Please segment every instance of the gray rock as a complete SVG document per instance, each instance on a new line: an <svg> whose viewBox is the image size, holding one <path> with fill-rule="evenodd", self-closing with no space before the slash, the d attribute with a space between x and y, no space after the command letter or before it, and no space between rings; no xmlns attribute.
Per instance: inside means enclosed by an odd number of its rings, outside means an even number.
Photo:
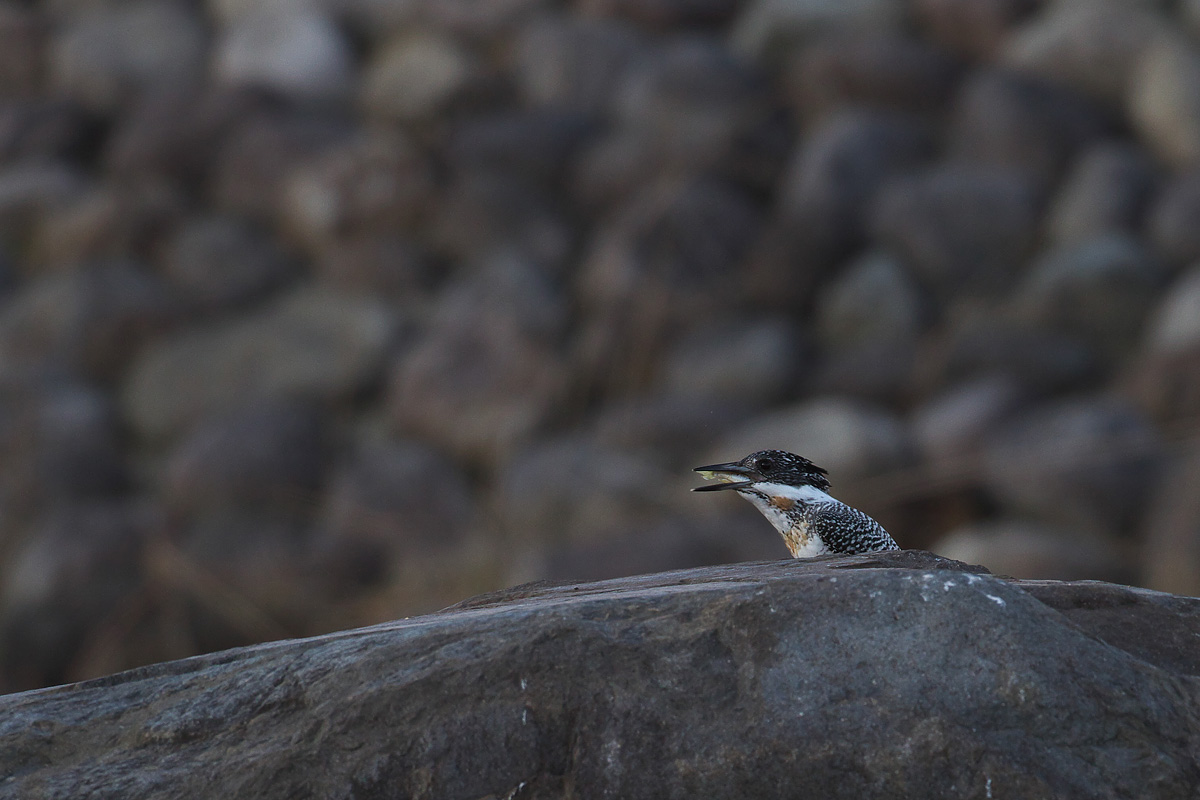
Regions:
<svg viewBox="0 0 1200 800"><path fill-rule="evenodd" d="M386 440L363 442L333 474L322 519L328 536L319 560L328 566L327 579L359 587L393 577L402 563L425 554L452 550L466 539L472 525L478 524L475 498L464 474L443 455L435 450L410 441Z"/></svg>
<svg viewBox="0 0 1200 800"><path fill-rule="evenodd" d="M1013 29L1042 4L1042 0L914 0L913 12L925 33L939 44L955 52L979 61L991 61L1007 41Z"/></svg>
<svg viewBox="0 0 1200 800"><path fill-rule="evenodd" d="M1008 41L1000 58L1007 64L1100 99L1116 106L1124 101L1128 92L1135 91L1135 73L1142 56L1166 30L1165 21L1150 11L1126 2L1059 2L1045 4L1043 11L1023 26Z"/></svg>
<svg viewBox="0 0 1200 800"><path fill-rule="evenodd" d="M708 164L729 146L731 140L766 112L767 94L764 76L733 55L714 38L682 35L634 62L636 68L627 71L614 97L613 111L623 127L644 132L659 161L671 167Z"/></svg>
<svg viewBox="0 0 1200 800"><path fill-rule="evenodd" d="M1113 123L1092 104L1077 94L1040 81L998 71L981 70L967 79L957 96L949 139L950 157L974 166L984 165L1003 170L1014 170L1027 177L1040 189L1051 185L1077 150L1109 133Z"/></svg>
<svg viewBox="0 0 1200 800"><path fill-rule="evenodd" d="M602 114L610 108L614 94L627 71L636 67L637 60L644 56L642 36L632 28L617 21L592 19L573 15L537 17L517 32L514 57L516 86L530 105L576 110L593 115Z"/></svg>
<svg viewBox="0 0 1200 800"><path fill-rule="evenodd" d="M191 613L179 620L188 624L183 645L201 652L284 638L289 632L307 630L330 600L319 579L320 571L312 569L312 529L303 521L277 511L224 508L207 508L194 515L170 518L178 547L152 550L153 557L162 562L154 567L175 584L176 591L190 602ZM167 642L152 643L160 650Z"/></svg>
<svg viewBox="0 0 1200 800"><path fill-rule="evenodd" d="M883 405L908 404L913 392L913 378L918 365L918 344L911 338L896 337L871 340L838 350L829 350L818 356L816 366L811 375L805 375L802 384L806 391L818 394L840 396Z"/></svg>
<svg viewBox="0 0 1200 800"><path fill-rule="evenodd" d="M946 558L980 564L997 574L1026 579L1057 580L1102 580L1127 583L1135 578L1135 572L1128 560L1127 554L1114 540L1098 537L1083 537L1037 524L1013 520L968 525L951 532L937 542L933 549Z"/></svg>
<svg viewBox="0 0 1200 800"><path fill-rule="evenodd" d="M822 289L817 299L815 325L821 345L832 351L844 351L868 344L899 340L911 344L923 328L928 314L927 303L903 263L888 253L876 251L857 259Z"/></svg>
<svg viewBox="0 0 1200 800"><path fill-rule="evenodd" d="M1101 374L1102 358L1094 349L1078 339L1054 331L1034 328L1018 319L983 315L962 314L925 357L925 373L942 385L998 374L1013 380L1025 391L1037 396L1065 391L1095 382Z"/></svg>
<svg viewBox="0 0 1200 800"><path fill-rule="evenodd" d="M1179 5L1179 10L1182 20L1189 31L1193 35L1200 30L1200 4L1194 0L1184 0Z"/></svg>
<svg viewBox="0 0 1200 800"><path fill-rule="evenodd" d="M1136 131L1158 158L1177 169L1200 165L1200 55L1194 43L1181 37L1161 37L1141 56L1131 83L1128 98L1128 115Z"/></svg>
<svg viewBox="0 0 1200 800"><path fill-rule="evenodd" d="M76 796L102 786L109 796L254 796L423 794L430 797L559 796L565 793L636 798L731 797L903 797L915 786L924 796L1127 796L1188 797L1200 776L1195 764L1197 713L1194 697L1196 600L1100 583L1008 582L925 553L888 553L799 564L789 561L710 568L587 585L532 586L478 599L444 613L320 637L210 655L73 686L0 699L0 737L6 796ZM187 768L147 770L144 763L167 752ZM336 731L340 754L329 758L329 740L312 731Z"/></svg>
<svg viewBox="0 0 1200 800"><path fill-rule="evenodd" d="M103 146L102 157L105 171L133 182L155 184L165 180L191 187L209 180L228 137L237 132L239 125L260 117L262 100L250 91L194 86L167 85L155 87L140 93L114 121L113 128Z"/></svg>
<svg viewBox="0 0 1200 800"><path fill-rule="evenodd" d="M475 319L485 326L485 320L502 319L514 325L525 334L548 343L560 341L566 332L570 321L570 311L566 299L556 281L534 261L518 252L497 250L469 266L469 270L445 285L432 311L437 319L453 326L463 320Z"/></svg>
<svg viewBox="0 0 1200 800"><path fill-rule="evenodd" d="M910 455L911 445L907 429L894 415L868 404L835 398L820 398L756 417L723 437L717 446L706 451L711 457L702 463L735 460L760 449L782 449L802 455L828 470L835 486L868 475L877 474L902 465Z"/></svg>
<svg viewBox="0 0 1200 800"><path fill-rule="evenodd" d="M70 16L65 26L56 34L51 51L49 68L52 81L57 89L100 111L112 111L137 91L155 84L189 84L201 78L207 48L207 36L201 21L187 3L139 0L128 4L97 4Z"/></svg>
<svg viewBox="0 0 1200 800"><path fill-rule="evenodd" d="M449 138L445 156L450 167L464 173L495 172L511 174L551 187L559 183L573 158L596 128L583 114L552 109L543 109L524 112L504 113L473 118L455 127Z"/></svg>
<svg viewBox="0 0 1200 800"><path fill-rule="evenodd" d="M575 281L574 291L585 317L574 344L574 361L589 389L617 398L639 394L652 386L665 347L681 330L693 327L697 320L719 319L728 314L747 290L745 274L738 268L740 260L759 228L759 210L748 195L713 181L656 187L622 209L619 217L597 232Z"/></svg>
<svg viewBox="0 0 1200 800"><path fill-rule="evenodd" d="M870 207L879 189L889 179L912 171L931 155L932 143L927 128L912 118L899 114L849 109L822 122L795 155L783 178L776 213L784 219L793 236L800 240L806 253L818 263L831 263L856 247L863 237Z"/></svg>
<svg viewBox="0 0 1200 800"><path fill-rule="evenodd" d="M364 36L375 36L419 28L426 28L445 33L460 40L475 42L490 46L501 42L530 17L552 5L545 0L420 0L398 3L393 0L331 0L334 9L350 19Z"/></svg>
<svg viewBox="0 0 1200 800"><path fill-rule="evenodd" d="M172 235L166 246L161 265L163 274L188 306L203 312L225 311L260 299L266 294L296 276L299 265L283 251L276 242L261 231L238 218L229 216L211 216L191 219Z"/></svg>
<svg viewBox="0 0 1200 800"><path fill-rule="evenodd" d="M27 518L43 507L60 507L73 501L106 498L122 493L129 487L130 477L126 455L122 452L119 422L111 399L95 389L69 379L40 375L22 375L4 380L0 388L0 492L8 512Z"/></svg>
<svg viewBox="0 0 1200 800"><path fill-rule="evenodd" d="M1162 449L1157 433L1140 413L1127 404L1100 395L1070 399L1034 409L995 430L985 449L985 486L1004 507L1032 515L1036 519L1084 533L1112 535L1127 531L1139 517L1161 463Z"/></svg>
<svg viewBox="0 0 1200 800"><path fill-rule="evenodd" d="M213 60L213 69L216 80L232 85L266 89L301 100L340 100L348 97L351 91L353 62L350 45L333 21L313 7L305 5L298 9L290 5L267 3L254 12L240 15L227 26L218 39Z"/></svg>
<svg viewBox="0 0 1200 800"><path fill-rule="evenodd" d="M694 180L680 185L654 186L621 208L619 215L595 233L573 287L579 302L589 317L582 335L582 356L591 375L610 375L614 389L627 380L637 383L652 372L659 350L671 333L698 320L717 318L747 292L746 276L739 263L759 232L762 212L750 195L715 180ZM630 359L631 348L637 348L636 358Z"/></svg>
<svg viewBox="0 0 1200 800"><path fill-rule="evenodd" d="M133 427L144 436L158 438L174 435L210 414L231 410L252 401L281 397L299 397L328 402L346 400L378 378L398 323L391 312L377 302L309 288L295 292L253 316L196 329L157 344L138 359L123 390L122 405Z"/></svg>
<svg viewBox="0 0 1200 800"><path fill-rule="evenodd" d="M360 101L365 110L370 114L389 119L412 122L428 119L437 113L475 80L476 67L472 56L452 39L431 32L417 32L397 37L383 46L370 58L361 82Z"/></svg>
<svg viewBox="0 0 1200 800"><path fill-rule="evenodd" d="M1058 243L1078 242L1104 233L1137 231L1157 183L1158 176L1151 160L1139 147L1122 142L1101 142L1084 150L1069 171L1050 208L1048 227L1051 237Z"/></svg>
<svg viewBox="0 0 1200 800"><path fill-rule="evenodd" d="M1170 287L1151 316L1141 358L1135 360L1124 382L1130 396L1136 398L1138 405L1159 419L1189 419L1200 410L1200 278L1200 266L1193 266Z"/></svg>
<svg viewBox="0 0 1200 800"><path fill-rule="evenodd" d="M1153 492L1145 517L1145 524L1140 532L1144 539L1141 555L1139 582L1149 588L1186 594L1192 596L1200 595L1200 501L1195 490L1197 479L1200 475L1200 463L1193 445L1189 445L1187 451L1169 463L1162 482Z"/></svg>
<svg viewBox="0 0 1200 800"><path fill-rule="evenodd" d="M1154 314L1149 327L1147 350L1150 355L1169 355L1200 350L1200 265L1195 265L1180 277L1168 290Z"/></svg>
<svg viewBox="0 0 1200 800"><path fill-rule="evenodd" d="M37 365L57 366L96 380L111 381L119 377L143 347L164 330L178 317L178 307L160 280L136 264L123 262L89 264L75 271L46 277L28 285L0 313L0 360L7 371Z"/></svg>
<svg viewBox="0 0 1200 800"><path fill-rule="evenodd" d="M730 20L743 4L742 0L648 0L582 0L579 7L582 14L606 17L624 18L655 31L669 31L673 29L706 26L718 26Z"/></svg>
<svg viewBox="0 0 1200 800"><path fill-rule="evenodd" d="M818 39L800 50L783 65L783 76L794 104L806 117L816 118L849 106L864 106L923 114L933 113L945 104L959 76L959 64L943 51L908 36L877 33L863 33L855 35L832 35Z"/></svg>
<svg viewBox="0 0 1200 800"><path fill-rule="evenodd" d="M784 51L789 47L834 31L860 30L875 31L894 31L901 27L905 11L904 4L893 0L853 0L849 2L798 0L752 0L740 14L731 32L731 43L734 49L754 58L765 58Z"/></svg>
<svg viewBox="0 0 1200 800"><path fill-rule="evenodd" d="M800 333L792 323L782 318L766 318L747 323L740 320L704 324L675 343L665 355L662 384L667 392L675 395L741 402L752 407L761 407L781 398L799 376L804 365Z"/></svg>
<svg viewBox="0 0 1200 800"><path fill-rule="evenodd" d="M30 162L15 164L0 172L0 233L9 241L19 241L40 218L71 199L85 188L86 184L83 177L74 169L61 162L42 162L35 160Z"/></svg>
<svg viewBox="0 0 1200 800"><path fill-rule="evenodd" d="M686 470L692 466L691 455L698 448L705 448L727 431L743 422L757 410L737 399L724 401L702 396L655 395L605 403L590 428L596 444L628 452L643 452L658 460L668 459L672 467Z"/></svg>
<svg viewBox="0 0 1200 800"><path fill-rule="evenodd" d="M4 590L0 596L0 691L16 691L46 684L78 679L80 664L91 628L111 614L143 578L141 554L155 517L145 509L127 503L107 501L61 507L32 525L29 538L5 564L0 582Z"/></svg>
<svg viewBox="0 0 1200 800"><path fill-rule="evenodd" d="M697 516L689 518L678 517L638 526L626 532L617 530L595 539L567 542L549 549L539 572L551 581L591 581L656 572L771 558L787 553L783 542L771 526L741 515L704 513L697 509ZM728 535L731 528L745 529L741 535L732 538ZM757 514L747 506L746 511Z"/></svg>
<svg viewBox="0 0 1200 800"><path fill-rule="evenodd" d="M1017 175L990 169L944 166L922 175L893 179L881 189L874 210L874 231L881 241L905 260L925 286L940 296L969 294L987 296L1003 291L1014 283L1017 271L1034 244L1039 212L1034 186Z"/></svg>
<svg viewBox="0 0 1200 800"><path fill-rule="evenodd" d="M68 161L87 149L96 133L94 121L78 103L69 99L32 97L27 99L7 101L0 110L0 164L27 162L52 162L62 159ZM0 19L0 30L4 23Z"/></svg>
<svg viewBox="0 0 1200 800"><path fill-rule="evenodd" d="M324 418L315 407L302 402L279 400L246 406L201 422L187 435L169 457L164 469L163 495L173 510L191 514L221 512L233 509L275 511L304 514L310 512L330 461L330 435Z"/></svg>
<svg viewBox="0 0 1200 800"><path fill-rule="evenodd" d="M1096 346L1099 350L1119 357L1130 349L1165 280L1166 268L1135 239L1125 234L1110 234L1047 251L1033 263L1018 289L1014 300L1021 316L1032 324L1074 335Z"/></svg>
<svg viewBox="0 0 1200 800"><path fill-rule="evenodd" d="M865 255L850 265L847 270L821 289L816 306L816 328L823 353L808 385L818 393L850 396L891 404L908 394L917 353L918 337L930 318L930 304L899 260L886 253L877 251Z"/></svg>
<svg viewBox="0 0 1200 800"><path fill-rule="evenodd" d="M1025 398L1021 387L1011 378L1004 376L989 376L954 386L928 401L914 412L912 423L914 439L919 450L927 460L947 462L976 455L986 436L1022 405Z"/></svg>
<svg viewBox="0 0 1200 800"><path fill-rule="evenodd" d="M1147 226L1150 240L1162 256L1175 265L1189 264L1200 259L1200 227L1194 224L1200 212L1200 170L1191 170L1175 174L1166 184L1149 211Z"/></svg>
<svg viewBox="0 0 1200 800"><path fill-rule="evenodd" d="M571 435L543 441L517 453L501 470L492 504L503 530L512 541L530 547L559 542L599 542L618 531L636 528L674 516L691 499L684 491L670 492L674 480L652 458L596 445L583 437Z"/></svg>

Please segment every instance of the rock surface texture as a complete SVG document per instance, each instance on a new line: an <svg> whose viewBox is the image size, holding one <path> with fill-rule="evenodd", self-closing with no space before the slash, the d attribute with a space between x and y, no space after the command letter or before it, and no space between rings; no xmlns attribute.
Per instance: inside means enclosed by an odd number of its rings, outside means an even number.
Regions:
<svg viewBox="0 0 1200 800"><path fill-rule="evenodd" d="M0 697L0 797L519 798L578 797L874 797L1192 797L1200 779L1200 641L1192 634L1200 618L1200 601L1112 584L1006 580L927 553L910 551L818 560L747 563L572 585L530 585L476 598L439 613L315 638L277 642L151 666L90 682Z"/></svg>

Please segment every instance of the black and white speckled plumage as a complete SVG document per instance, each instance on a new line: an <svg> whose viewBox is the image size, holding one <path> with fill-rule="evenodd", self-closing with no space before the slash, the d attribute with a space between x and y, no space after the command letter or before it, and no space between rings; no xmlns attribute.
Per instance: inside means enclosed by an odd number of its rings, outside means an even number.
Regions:
<svg viewBox="0 0 1200 800"><path fill-rule="evenodd" d="M734 490L755 505L780 533L794 558L805 558L829 553L850 554L899 549L897 544L883 527L868 515L830 496L826 491L830 485L824 470L806 459L784 451L772 450L753 453L740 461L695 468L699 472L720 482L699 487L694 491Z"/></svg>

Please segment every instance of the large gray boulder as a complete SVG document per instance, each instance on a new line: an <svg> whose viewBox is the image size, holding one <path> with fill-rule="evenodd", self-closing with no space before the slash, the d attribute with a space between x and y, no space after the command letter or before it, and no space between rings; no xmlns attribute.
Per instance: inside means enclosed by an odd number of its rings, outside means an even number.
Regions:
<svg viewBox="0 0 1200 800"><path fill-rule="evenodd" d="M818 797L823 798L1194 797L1200 772L1200 601L1104 583L1018 582L924 553L909 551L809 561L745 563L575 585L531 585L475 599L437 614L309 639L271 643L147 667L86 683L0 697L0 798L283 798Z"/></svg>

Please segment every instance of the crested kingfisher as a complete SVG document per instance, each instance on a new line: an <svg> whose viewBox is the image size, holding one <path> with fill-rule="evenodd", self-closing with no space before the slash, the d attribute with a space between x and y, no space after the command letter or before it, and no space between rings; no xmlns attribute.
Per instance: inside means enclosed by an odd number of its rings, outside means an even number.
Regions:
<svg viewBox="0 0 1200 800"><path fill-rule="evenodd" d="M825 470L802 457L780 450L757 451L739 461L694 468L706 479L714 479L719 482L694 488L693 491L734 490L755 506L780 533L794 558L809 558L826 554L852 554L900 549L888 532L870 516L832 497L826 492L830 487Z"/></svg>

